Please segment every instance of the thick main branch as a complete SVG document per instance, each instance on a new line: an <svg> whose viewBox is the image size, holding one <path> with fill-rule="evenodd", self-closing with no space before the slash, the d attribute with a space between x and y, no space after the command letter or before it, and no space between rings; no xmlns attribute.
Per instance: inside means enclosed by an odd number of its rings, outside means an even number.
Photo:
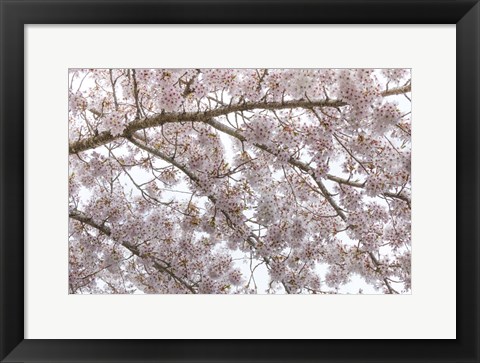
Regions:
<svg viewBox="0 0 480 363"><path fill-rule="evenodd" d="M168 123L189 121L192 122L203 122L212 118L226 115L233 112L250 111L257 109L270 110L275 110L299 108L311 109L313 107L341 107L348 104L341 100L321 100L313 101L301 99L282 102L245 102L237 104L225 106L202 112L163 113L156 116L144 119L137 119L129 124L125 130L121 135L114 136L109 132L105 131L97 135L70 143L69 148L69 154L77 153L103 145L120 137L127 137L137 131L143 129L159 126ZM389 90L382 93L383 97L409 92L412 86L408 85L403 87Z"/></svg>

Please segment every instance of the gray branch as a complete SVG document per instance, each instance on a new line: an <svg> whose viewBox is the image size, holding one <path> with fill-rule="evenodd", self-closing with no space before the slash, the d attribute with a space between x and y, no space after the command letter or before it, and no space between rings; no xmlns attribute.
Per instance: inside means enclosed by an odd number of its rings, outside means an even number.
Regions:
<svg viewBox="0 0 480 363"><path fill-rule="evenodd" d="M80 222L88 225L98 230L107 236L111 237L111 229L104 224L101 225L95 222L92 218L88 216L84 213L78 210L74 210L69 213L69 217ZM155 269L163 273L166 273L176 281L190 291L191 293L196 294L196 290L189 284L165 266L164 266L154 259L153 264ZM136 256L146 260L147 258L141 254L137 247L125 241L122 242L118 241L121 245L127 249Z"/></svg>

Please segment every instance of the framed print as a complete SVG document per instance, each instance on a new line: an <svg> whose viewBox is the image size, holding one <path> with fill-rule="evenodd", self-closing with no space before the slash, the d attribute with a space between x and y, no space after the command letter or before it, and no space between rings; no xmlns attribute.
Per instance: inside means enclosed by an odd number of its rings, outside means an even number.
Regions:
<svg viewBox="0 0 480 363"><path fill-rule="evenodd" d="M6 362L31 361L395 361L478 362L478 206L479 36L480 6L477 1L389 2L350 1L252 2L86 1L82 2L2 1L1 238L1 360Z"/></svg>

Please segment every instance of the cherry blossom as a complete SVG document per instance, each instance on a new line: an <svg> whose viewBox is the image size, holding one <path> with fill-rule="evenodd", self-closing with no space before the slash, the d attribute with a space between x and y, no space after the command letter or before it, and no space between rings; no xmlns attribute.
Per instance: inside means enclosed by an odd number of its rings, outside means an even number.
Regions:
<svg viewBox="0 0 480 363"><path fill-rule="evenodd" d="M69 71L69 292L73 294L252 294L330 294L363 292L395 294L411 292L411 73L409 69L199 69L73 69Z"/></svg>

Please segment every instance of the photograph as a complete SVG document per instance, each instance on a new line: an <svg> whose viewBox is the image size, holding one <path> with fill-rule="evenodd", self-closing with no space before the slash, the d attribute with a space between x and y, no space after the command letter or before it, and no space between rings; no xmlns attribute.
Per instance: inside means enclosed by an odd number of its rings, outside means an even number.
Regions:
<svg viewBox="0 0 480 363"><path fill-rule="evenodd" d="M411 213L412 187L411 182L412 76L410 68L235 69L229 68L153 69L84 68L68 70L69 171L68 176L68 284L69 294L411 294Z"/></svg>

